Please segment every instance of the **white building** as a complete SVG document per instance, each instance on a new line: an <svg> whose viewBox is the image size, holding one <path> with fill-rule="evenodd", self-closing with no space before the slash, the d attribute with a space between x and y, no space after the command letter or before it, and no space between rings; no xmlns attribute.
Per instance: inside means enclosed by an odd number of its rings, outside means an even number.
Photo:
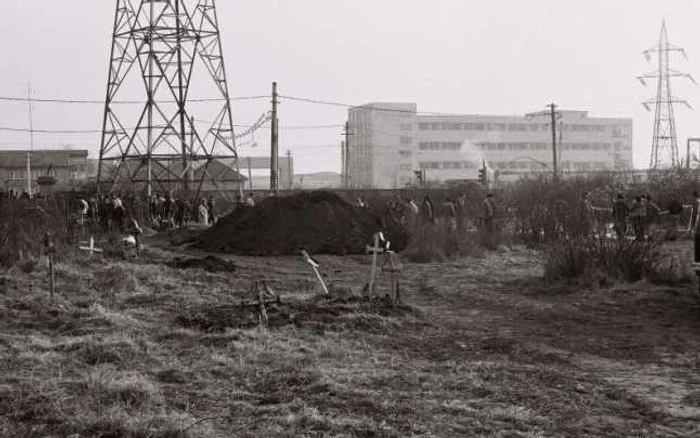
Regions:
<svg viewBox="0 0 700 438"><path fill-rule="evenodd" d="M426 181L433 182L466 179L476 179L483 160L504 179L535 173L551 172L553 160L551 118L548 114L517 116L420 114L413 103L373 103L350 109L349 114L350 133L348 152L348 185L353 188L400 188L415 182L415 171L424 170ZM632 170L632 119L606 118L591 118L586 111L558 111L557 122L558 163L560 172L582 173L606 170Z"/></svg>

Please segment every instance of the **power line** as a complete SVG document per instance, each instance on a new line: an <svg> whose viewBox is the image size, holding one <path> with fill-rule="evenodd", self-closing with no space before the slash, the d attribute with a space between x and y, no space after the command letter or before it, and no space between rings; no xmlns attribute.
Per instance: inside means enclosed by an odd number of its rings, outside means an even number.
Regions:
<svg viewBox="0 0 700 438"><path fill-rule="evenodd" d="M0 127L0 131L13 132L27 133L50 134L100 134L103 132L100 130L43 130L23 128L5 127Z"/></svg>
<svg viewBox="0 0 700 438"><path fill-rule="evenodd" d="M102 100L72 99L48 98L32 98L31 102L42 103L71 104L93 104L104 105L106 101ZM241 97L232 97L228 99L231 101L240 101L249 100L268 99L270 96L245 96ZM17 102L26 103L29 99L25 97L14 97L0 96L0 101L11 102ZM227 99L221 98L201 98L199 99L187 99L188 102L205 102L224 101ZM126 100L122 101L112 101L111 104L144 104L144 101L130 100Z"/></svg>
<svg viewBox="0 0 700 438"><path fill-rule="evenodd" d="M323 105L355 109L364 109L385 112L392 112L405 114L426 115L458 116L466 115L466 114L438 112L421 112L409 110L376 107L369 105L354 105L331 101L307 98L300 97L284 96L280 95L279 97L287 100Z"/></svg>

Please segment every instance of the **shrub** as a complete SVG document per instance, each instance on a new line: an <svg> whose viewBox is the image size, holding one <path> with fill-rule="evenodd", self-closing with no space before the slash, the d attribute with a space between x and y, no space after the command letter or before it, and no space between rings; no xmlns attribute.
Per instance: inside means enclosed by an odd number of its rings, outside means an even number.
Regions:
<svg viewBox="0 0 700 438"><path fill-rule="evenodd" d="M551 282L566 281L576 279L591 279L601 275L608 278L631 282L635 282L645 279L658 284L680 284L692 282L692 277L675 258L667 256L662 250L660 243L651 241L643 242L624 240L612 240L594 237L580 237L580 238L560 240L547 246L545 250L545 279Z"/></svg>
<svg viewBox="0 0 700 438"><path fill-rule="evenodd" d="M60 249L73 241L74 227L70 215L70 207L68 202L60 197L49 197L40 199L26 200L12 200L0 197L0 266L11 266L20 260L20 254L24 257L39 257L44 251L44 245L43 238L46 231L51 233L53 243Z"/></svg>

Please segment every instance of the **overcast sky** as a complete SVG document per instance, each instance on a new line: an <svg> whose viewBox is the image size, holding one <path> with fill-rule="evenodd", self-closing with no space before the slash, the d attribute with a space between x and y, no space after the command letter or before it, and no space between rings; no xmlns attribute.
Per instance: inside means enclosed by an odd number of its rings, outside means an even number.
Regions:
<svg viewBox="0 0 700 438"><path fill-rule="evenodd" d="M283 95L359 104L374 101L417 102L420 111L516 115L541 110L552 101L565 109L590 111L592 116L633 117L635 126L634 155L636 168L648 166L652 133L652 116L639 103L655 94L653 88L644 88L634 77L656 68L642 57L642 51L657 42L662 19L666 17L670 41L685 48L690 59L675 57L674 68L700 76L700 41L696 30L700 9L698 0L410 0L218 0L218 9L231 93L234 97L269 94L271 81L276 80ZM4 0L0 21L0 96L25 96L28 81L32 83L37 98L103 99L105 91L115 0ZM341 128L281 131L281 153L293 150L297 172L340 170ZM98 106L35 104L36 129L101 129L102 107ZM343 124L347 116L346 109L286 101L280 108L281 126ZM99 134L85 135L36 135L36 148L87 148L95 155L99 148ZM687 137L700 137L699 114L679 107L677 111L679 146L683 155ZM0 127L28 127L27 103L0 103ZM234 123L252 123L269 108L267 101L234 102ZM29 135L0 131L0 149L28 148ZM700 88L678 80L674 92L700 108ZM269 148L269 130L260 130L256 136L258 147L241 146L240 155L261 155Z"/></svg>

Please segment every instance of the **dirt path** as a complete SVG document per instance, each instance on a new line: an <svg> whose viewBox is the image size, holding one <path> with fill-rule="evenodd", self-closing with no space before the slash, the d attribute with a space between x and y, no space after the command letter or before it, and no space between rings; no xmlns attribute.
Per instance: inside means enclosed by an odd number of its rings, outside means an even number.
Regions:
<svg viewBox="0 0 700 438"><path fill-rule="evenodd" d="M468 350L473 358L491 358L499 352L513 360L534 365L556 364L556 368L582 380L573 390L586 393L585 381L597 381L634 398L648 413L658 413L651 429L664 436L700 436L700 303L692 285L684 289L656 287L644 284L615 287L605 290L553 294L536 279L541 273L537 257L526 251L493 254L487 259L466 261L454 264L413 267L408 277L420 286L413 288L410 300L431 311L445 325L442 340L439 334L424 346L432 357L460 357Z"/></svg>

